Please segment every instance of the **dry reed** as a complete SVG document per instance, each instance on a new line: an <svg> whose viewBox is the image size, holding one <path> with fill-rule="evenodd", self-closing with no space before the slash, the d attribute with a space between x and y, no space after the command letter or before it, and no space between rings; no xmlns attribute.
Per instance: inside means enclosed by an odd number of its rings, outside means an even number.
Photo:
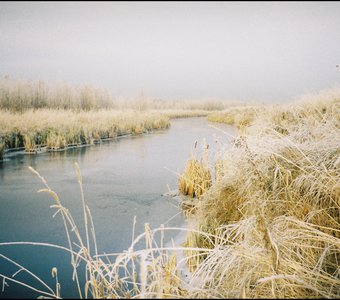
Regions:
<svg viewBox="0 0 340 300"><path fill-rule="evenodd" d="M185 167L183 174L179 178L178 182L179 190L182 194L190 196L192 198L200 198L210 187L212 183L210 170L209 166L208 155L208 145L205 145L201 159L197 161L196 154L196 149L197 143L196 141L193 152Z"/></svg>
<svg viewBox="0 0 340 300"><path fill-rule="evenodd" d="M228 125L232 125L234 124L240 129L242 129L250 125L256 116L260 107L254 106L234 106L236 107L232 107L225 110L214 112L208 115L208 120L212 122L216 122L225 123Z"/></svg>
<svg viewBox="0 0 340 300"><path fill-rule="evenodd" d="M75 146L85 144L91 144L106 139L128 134L140 134L159 129L165 129L169 127L169 118L163 114L158 112L153 112L137 113L132 111L103 110L84 112L77 112L62 110L44 110L29 110L23 113L12 113L5 111L0 111L0 136L7 149L15 149L19 147L24 147L26 151L33 151L40 147L45 146L51 150L65 149L69 146Z"/></svg>
<svg viewBox="0 0 340 300"><path fill-rule="evenodd" d="M207 248L213 250L199 260L193 259L190 266L193 270L192 277L193 297L258 298L340 298L340 271L339 267L340 251L340 158L339 138L340 120L340 92L328 98L323 91L323 97L319 96L309 103L301 101L287 106L272 106L263 109L243 133L234 141L233 148L227 148L220 158L224 165L218 179L196 204L194 220L196 229L217 237L211 240L195 232L188 234L186 245L191 248ZM204 292L200 289L193 289L204 285Z"/></svg>

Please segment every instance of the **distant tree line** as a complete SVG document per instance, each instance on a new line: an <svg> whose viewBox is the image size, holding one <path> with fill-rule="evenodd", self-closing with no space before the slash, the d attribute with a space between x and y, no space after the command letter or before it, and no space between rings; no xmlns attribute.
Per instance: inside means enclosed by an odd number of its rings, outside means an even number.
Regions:
<svg viewBox="0 0 340 300"><path fill-rule="evenodd" d="M52 109L83 110L85 111L103 109L133 109L139 111L143 111L147 109L168 109L207 110L221 110L234 104L236 102L213 100L215 99L197 100L171 100L167 101L159 99L152 99L145 97L143 93L133 98L123 98L113 99L109 92L103 89L96 88L90 85L86 85L75 87L69 85L65 83L61 83L53 86L48 84L42 80L35 81L11 79L9 76L3 76L0 80L0 109L21 112L31 109L38 109L45 108Z"/></svg>
<svg viewBox="0 0 340 300"><path fill-rule="evenodd" d="M112 106L112 99L107 91L96 88L89 85L85 85L77 88L70 86L64 83L51 87L41 80L33 82L26 80L14 80L9 78L9 76L4 76L0 81L0 108L15 111L24 111L28 109L38 109L42 108L61 109L92 110L90 109L109 108Z"/></svg>

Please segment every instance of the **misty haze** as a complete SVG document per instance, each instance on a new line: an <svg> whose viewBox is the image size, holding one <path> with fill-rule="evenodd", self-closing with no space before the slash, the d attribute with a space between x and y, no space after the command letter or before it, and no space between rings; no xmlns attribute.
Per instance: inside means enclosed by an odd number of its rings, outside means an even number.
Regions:
<svg viewBox="0 0 340 300"><path fill-rule="evenodd" d="M15 2L0 2L0 277L2 284L0 298L226 298L340 298L340 85L340 4L335 2Z"/></svg>

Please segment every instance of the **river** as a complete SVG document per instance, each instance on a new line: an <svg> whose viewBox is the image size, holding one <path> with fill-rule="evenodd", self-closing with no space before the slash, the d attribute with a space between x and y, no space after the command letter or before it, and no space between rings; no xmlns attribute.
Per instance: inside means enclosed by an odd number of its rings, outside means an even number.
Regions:
<svg viewBox="0 0 340 300"><path fill-rule="evenodd" d="M33 155L20 153L7 157L0 165L0 242L18 242L25 241L50 243L66 246L66 238L60 214L53 218L55 210L50 207L54 202L51 196L46 193L36 193L44 186L39 178L28 169L30 165L44 177L50 186L59 196L62 202L71 212L79 227L83 231L83 222L80 191L75 172L74 162L78 162L83 178L85 200L91 211L96 231L99 253L120 252L128 248L131 242L134 215L137 221L136 234L141 233L146 222L153 228L160 226L182 226L184 218L174 199L162 195L170 190L177 190L177 172L181 174L195 142L198 141L198 149L204 138L210 147L211 159L213 159L216 144L215 140L227 141L228 134L235 134L235 128L223 124L209 123L205 118L171 119L171 128L166 130L138 136L130 136L119 138L93 146L82 147L54 153L49 152ZM72 281L69 255L60 250L27 245L0 246L0 253L8 256L36 274L50 285L54 286L54 280L51 276L51 269L57 266L61 289L61 297L78 297L76 286ZM3 293L0 289L0 298L31 298L40 296L35 292L8 281ZM11 276L18 268L0 258L0 273ZM39 288L42 286L22 271L15 278Z"/></svg>

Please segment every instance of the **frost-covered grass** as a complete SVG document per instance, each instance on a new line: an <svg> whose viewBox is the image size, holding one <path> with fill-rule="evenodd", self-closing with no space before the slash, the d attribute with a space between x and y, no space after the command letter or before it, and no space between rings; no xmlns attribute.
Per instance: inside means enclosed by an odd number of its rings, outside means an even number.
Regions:
<svg viewBox="0 0 340 300"><path fill-rule="evenodd" d="M340 292L340 129L340 96L333 91L321 93L310 101L304 99L290 105L264 107L232 143L223 149L218 158L218 175L210 187L194 203L196 208L190 216L189 228L162 228L152 229L146 224L144 233L135 238L127 251L119 254L97 254L95 234L90 213L81 195L85 227L85 236L81 236L72 217L55 192L51 190L43 178L33 170L46 185L42 191L50 194L55 202L54 208L61 215L67 234L69 249L63 249L71 254L71 266L74 270L74 280L79 292L79 297L114 298L340 298ZM186 231L186 242L182 245L164 245L164 235L169 231ZM59 287L57 283L55 288L47 287L40 291L42 295L59 298ZM78 262L85 264L86 284L82 287L78 280ZM82 180L78 167L77 176L82 192ZM137 243L144 243L144 249L136 250ZM8 281L16 279L8 275L1 274ZM30 272L17 265L24 272Z"/></svg>

